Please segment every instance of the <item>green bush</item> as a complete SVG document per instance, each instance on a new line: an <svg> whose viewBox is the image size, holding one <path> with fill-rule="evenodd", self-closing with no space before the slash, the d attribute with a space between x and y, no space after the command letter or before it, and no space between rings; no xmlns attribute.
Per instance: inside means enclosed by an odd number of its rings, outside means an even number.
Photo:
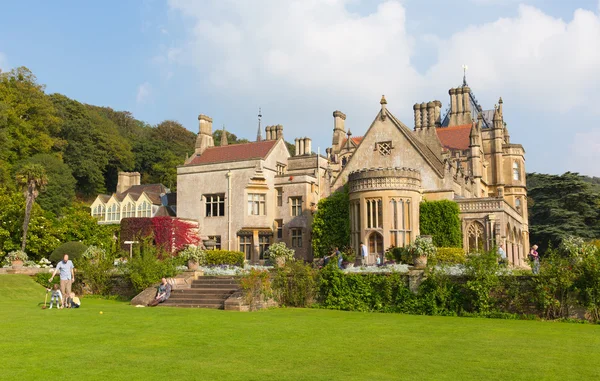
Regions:
<svg viewBox="0 0 600 381"><path fill-rule="evenodd" d="M224 265L239 266L243 266L245 258L245 254L239 251L217 250L207 250L205 257L206 265Z"/></svg>
<svg viewBox="0 0 600 381"><path fill-rule="evenodd" d="M52 253L49 258L50 261L55 264L62 260L65 254L69 255L69 260L75 260L81 257L86 250L87 250L87 246L80 242L74 241L64 243L57 247Z"/></svg>
<svg viewBox="0 0 600 381"><path fill-rule="evenodd" d="M133 258L124 264L121 268L123 274L132 284L136 292L140 292L152 285L160 281L161 277L173 277L178 273L177 266L181 260L172 257L168 257L163 260L158 259L160 252L154 246L142 244L141 247L135 250Z"/></svg>
<svg viewBox="0 0 600 381"><path fill-rule="evenodd" d="M457 203L449 200L441 200L437 201L423 201L420 205L420 233L423 235L431 235L433 244L437 247L462 247L462 236L460 216L460 210Z"/></svg>
<svg viewBox="0 0 600 381"><path fill-rule="evenodd" d="M390 247L385 254L385 258L388 260L392 260L397 263L412 264L412 260L410 252L404 247Z"/></svg>
<svg viewBox="0 0 600 381"><path fill-rule="evenodd" d="M109 294L114 267L114 256L108 255L102 251L98 250L91 259L81 258L75 261L75 264L78 270L78 274L79 280L89 287L89 290L96 295L107 295ZM87 253L92 257L93 253Z"/></svg>
<svg viewBox="0 0 600 381"><path fill-rule="evenodd" d="M286 262L284 267L278 268L272 283L272 286L276 300L282 305L294 307L309 307L314 301L316 290L316 272L310 265L300 261Z"/></svg>
<svg viewBox="0 0 600 381"><path fill-rule="evenodd" d="M255 269L251 269L248 273L242 276L240 280L240 285L244 293L244 297L246 304L250 305L250 309L254 309L255 304L268 300L272 297L272 290L271 286L270 275L268 271Z"/></svg>
<svg viewBox="0 0 600 381"><path fill-rule="evenodd" d="M465 253L462 248L446 247L439 247L435 256L435 262L442 264L461 264L465 263L466 259Z"/></svg>
<svg viewBox="0 0 600 381"><path fill-rule="evenodd" d="M467 258L465 265L465 275L469 278L465 285L467 297L470 302L470 309L476 312L483 313L489 313L494 309L496 301L494 294L500 283L498 274L499 268L497 252L494 250L478 254L470 254Z"/></svg>

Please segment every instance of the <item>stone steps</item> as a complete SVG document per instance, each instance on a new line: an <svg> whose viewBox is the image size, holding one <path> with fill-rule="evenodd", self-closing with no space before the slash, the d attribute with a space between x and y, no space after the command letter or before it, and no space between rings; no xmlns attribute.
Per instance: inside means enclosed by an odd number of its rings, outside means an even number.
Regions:
<svg viewBox="0 0 600 381"><path fill-rule="evenodd" d="M201 308L224 309L224 304L227 299L239 289L239 280L233 277L226 277L209 276L205 277L201 277L196 280L192 281L189 289L180 289L172 290L170 298L160 305L168 307Z"/></svg>

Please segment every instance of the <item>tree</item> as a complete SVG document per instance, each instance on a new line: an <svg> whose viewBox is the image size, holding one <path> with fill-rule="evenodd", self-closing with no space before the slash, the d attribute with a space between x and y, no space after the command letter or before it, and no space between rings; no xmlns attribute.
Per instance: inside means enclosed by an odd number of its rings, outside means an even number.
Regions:
<svg viewBox="0 0 600 381"><path fill-rule="evenodd" d="M234 134L230 132L227 132L227 141L229 145L234 144L250 143L248 139L240 138L242 139L239 138ZM213 132L213 137L215 147L216 146L220 146L221 144L222 129L218 129L217 130Z"/></svg>
<svg viewBox="0 0 600 381"><path fill-rule="evenodd" d="M346 185L343 190L334 193L328 197L319 201L317 211L314 216L312 224L312 244L313 252L315 257L322 257L330 252L335 247L343 248L350 244L350 229L349 206L349 199L348 186Z"/></svg>
<svg viewBox="0 0 600 381"><path fill-rule="evenodd" d="M62 209L71 205L75 197L75 193L76 179L72 176L71 169L61 159L53 155L47 154L37 154L26 160L24 164L38 164L44 167L48 180L48 184L42 194L38 197L37 201L44 210L52 212L57 216L61 214Z"/></svg>
<svg viewBox="0 0 600 381"><path fill-rule="evenodd" d="M570 235L577 236L587 239L600 238L600 193L594 190L591 184L577 173L566 172L562 175L553 175L532 173L527 175L530 242L540 245L540 251L545 252L549 244L557 248L564 238Z"/></svg>
<svg viewBox="0 0 600 381"><path fill-rule="evenodd" d="M48 181L44 167L38 164L27 164L19 170L16 176L17 184L23 189L23 193L26 199L25 206L25 213L23 225L23 233L21 250L25 251L28 226L31 215L31 211L36 198L38 197L40 191L43 191L48 182Z"/></svg>

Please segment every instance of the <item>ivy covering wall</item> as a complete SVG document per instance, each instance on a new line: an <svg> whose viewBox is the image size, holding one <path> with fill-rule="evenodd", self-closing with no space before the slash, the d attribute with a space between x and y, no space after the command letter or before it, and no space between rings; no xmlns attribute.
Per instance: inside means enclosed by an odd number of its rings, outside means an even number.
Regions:
<svg viewBox="0 0 600 381"><path fill-rule="evenodd" d="M342 248L350 245L350 228L349 205L349 197L348 188L346 185L342 190L334 193L328 197L319 201L318 205L318 209L314 216L312 227L312 245L314 257L318 258L328 254L336 247Z"/></svg>
<svg viewBox="0 0 600 381"><path fill-rule="evenodd" d="M420 205L420 231L421 235L431 235L433 244L437 247L462 247L462 237L460 216L460 210L457 203L449 200L441 200L437 201L423 201Z"/></svg>

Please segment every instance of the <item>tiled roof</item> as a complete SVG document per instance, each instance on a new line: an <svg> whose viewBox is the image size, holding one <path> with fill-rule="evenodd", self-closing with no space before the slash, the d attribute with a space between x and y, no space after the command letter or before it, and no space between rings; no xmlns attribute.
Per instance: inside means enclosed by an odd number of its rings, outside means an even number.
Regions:
<svg viewBox="0 0 600 381"><path fill-rule="evenodd" d="M216 163L245 160L264 158L278 141L279 140L269 140L265 141L255 142L241 144L237 144L225 146L213 147L208 148L199 156L194 157L187 165L209 164Z"/></svg>
<svg viewBox="0 0 600 381"><path fill-rule="evenodd" d="M457 150L465 150L469 148L470 142L470 133L472 125L470 124L466 124L457 126L436 128L437 135L443 147L445 148Z"/></svg>
<svg viewBox="0 0 600 381"><path fill-rule="evenodd" d="M131 195L132 198L136 201L138 200L142 193L146 193L152 204L157 205L162 205L161 194L166 194L171 191L162 184L147 184L143 185L139 185L133 186L121 193L114 195L120 202L124 200L127 195Z"/></svg>
<svg viewBox="0 0 600 381"><path fill-rule="evenodd" d="M357 146L363 140L363 136L358 136L354 137L351 137L351 141ZM347 137L343 142L341 146L341 147L345 146L347 142Z"/></svg>

